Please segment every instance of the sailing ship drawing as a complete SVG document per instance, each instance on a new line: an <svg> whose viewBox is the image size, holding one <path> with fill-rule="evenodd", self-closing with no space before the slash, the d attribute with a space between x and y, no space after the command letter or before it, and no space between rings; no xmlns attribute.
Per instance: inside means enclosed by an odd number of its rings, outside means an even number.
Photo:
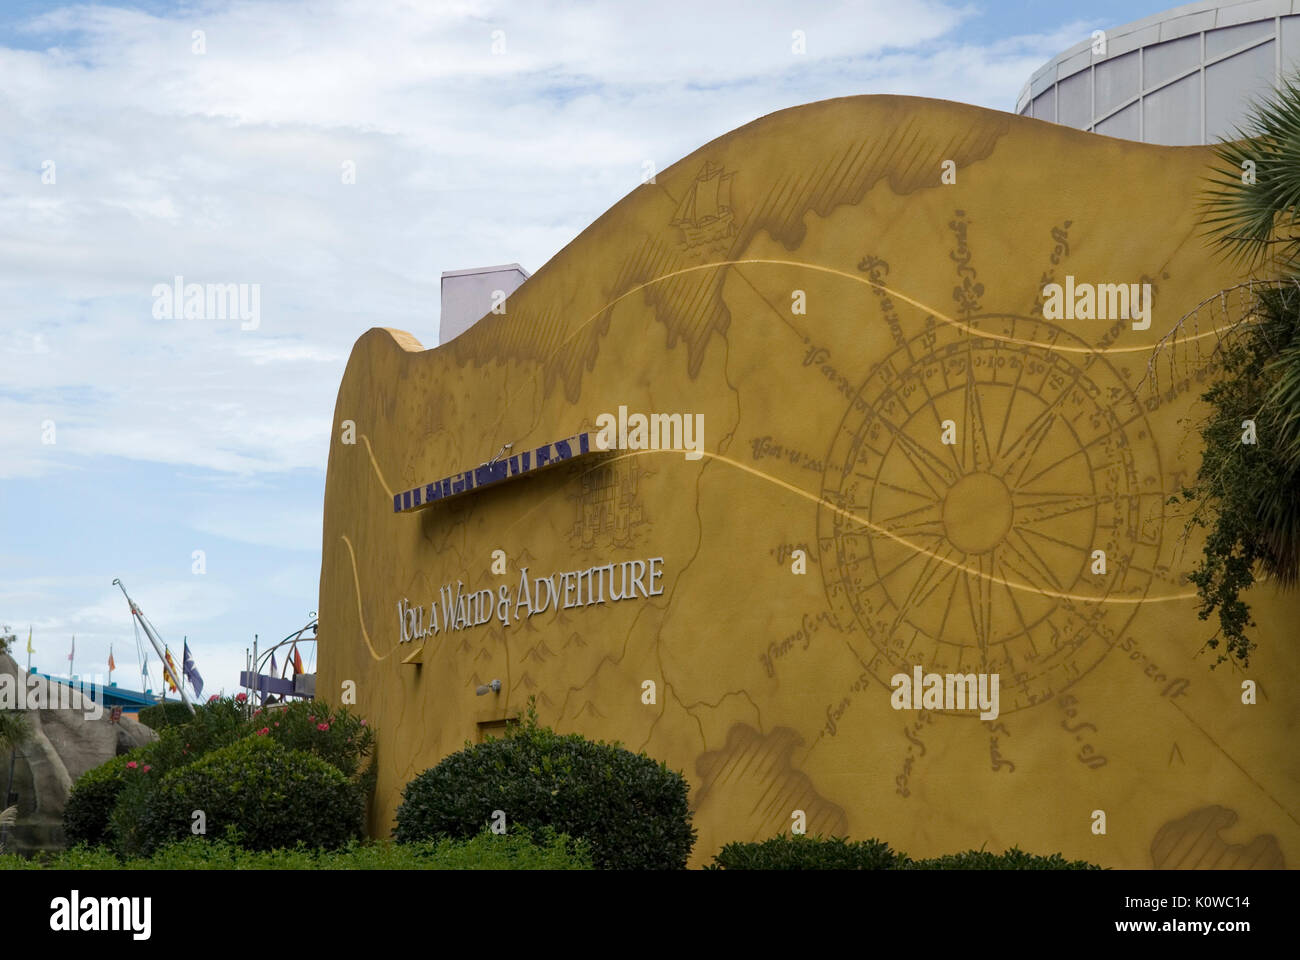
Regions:
<svg viewBox="0 0 1300 960"><path fill-rule="evenodd" d="M707 161L680 202L670 223L681 230L687 248L731 237L734 232L734 217L731 205L731 183L736 173L727 173L722 166Z"/></svg>

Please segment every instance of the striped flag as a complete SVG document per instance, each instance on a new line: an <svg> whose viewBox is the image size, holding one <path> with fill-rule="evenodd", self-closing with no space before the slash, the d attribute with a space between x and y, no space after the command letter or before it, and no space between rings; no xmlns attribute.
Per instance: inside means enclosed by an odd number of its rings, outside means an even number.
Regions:
<svg viewBox="0 0 1300 960"><path fill-rule="evenodd" d="M292 648L294 671L295 669L295 674L306 674L301 657L296 644L296 642Z"/></svg>

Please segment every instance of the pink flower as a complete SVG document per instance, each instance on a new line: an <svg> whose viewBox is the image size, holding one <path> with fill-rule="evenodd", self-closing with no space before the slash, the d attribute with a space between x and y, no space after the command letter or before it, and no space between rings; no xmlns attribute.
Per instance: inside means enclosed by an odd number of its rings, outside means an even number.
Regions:
<svg viewBox="0 0 1300 960"><path fill-rule="evenodd" d="M236 701L241 703L246 701L247 697L245 693L241 692L236 695L235 698Z"/></svg>
<svg viewBox="0 0 1300 960"><path fill-rule="evenodd" d="M261 736L267 735L269 732L269 728L264 727L258 731L258 735Z"/></svg>
<svg viewBox="0 0 1300 960"><path fill-rule="evenodd" d="M309 715L308 718L309 722L315 723L315 716L313 715Z"/></svg>
<svg viewBox="0 0 1300 960"><path fill-rule="evenodd" d="M317 725L318 731L326 731L329 729L329 725L326 723L321 723Z"/></svg>
<svg viewBox="0 0 1300 960"><path fill-rule="evenodd" d="M219 698L218 694L213 694L208 698L207 702L212 703L218 700Z"/></svg>
<svg viewBox="0 0 1300 960"><path fill-rule="evenodd" d="M254 716L255 717L259 715L263 712L262 708L259 708L253 712L252 716Z"/></svg>
<svg viewBox="0 0 1300 960"><path fill-rule="evenodd" d="M143 767L143 772L146 773L150 772L151 768L148 764Z"/></svg>
<svg viewBox="0 0 1300 960"><path fill-rule="evenodd" d="M139 764L133 760L132 761L128 761L127 766L128 768L133 770L137 768Z"/></svg>
<svg viewBox="0 0 1300 960"><path fill-rule="evenodd" d="M367 720L363 718L363 719L360 720L360 725L363 727L367 726Z"/></svg>
<svg viewBox="0 0 1300 960"><path fill-rule="evenodd" d="M275 722L273 726L277 727L281 724L279 722Z"/></svg>

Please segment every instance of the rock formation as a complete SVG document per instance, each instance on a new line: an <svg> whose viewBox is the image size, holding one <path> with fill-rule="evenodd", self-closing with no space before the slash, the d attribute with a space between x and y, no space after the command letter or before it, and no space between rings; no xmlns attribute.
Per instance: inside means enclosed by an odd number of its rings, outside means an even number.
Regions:
<svg viewBox="0 0 1300 960"><path fill-rule="evenodd" d="M79 690L55 689L63 685L40 677L30 678L12 657L0 653L0 684L12 691L21 688L37 695L42 708L25 710L31 723L31 738L14 752L12 791L17 794L17 821L8 834L7 851L27 854L65 847L62 820L64 808L71 786L80 775L117 755L158 738L132 714L123 714L116 724ZM0 792L9 780L10 756L0 757Z"/></svg>

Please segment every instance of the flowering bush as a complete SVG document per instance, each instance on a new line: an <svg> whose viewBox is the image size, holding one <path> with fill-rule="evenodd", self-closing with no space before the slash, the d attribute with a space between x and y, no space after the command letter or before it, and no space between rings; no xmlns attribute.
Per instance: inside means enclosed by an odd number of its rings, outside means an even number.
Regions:
<svg viewBox="0 0 1300 960"><path fill-rule="evenodd" d="M152 743L126 754L120 755L86 772L74 784L64 809L64 827L65 835L70 844L98 845L108 841L110 817L126 784L128 774L145 759L153 760L159 749L159 743Z"/></svg>
<svg viewBox="0 0 1300 960"><path fill-rule="evenodd" d="M366 762L374 752L374 732L363 720L344 707L334 710L323 700L294 701L276 712L276 726L267 729L267 735L289 748L308 752L330 763L351 779L358 782L368 793L374 777L372 766Z"/></svg>
<svg viewBox="0 0 1300 960"><path fill-rule="evenodd" d="M374 732L365 722L345 709L333 710L324 700L302 701L283 707L258 708L250 719L240 696L211 698L183 723L160 724L160 739L87 772L75 783L65 810L65 833L72 844L108 845L123 855L136 855L150 842L137 825L160 781L173 772L187 767L209 755L245 739L272 741L289 750L305 752L331 765L356 786L364 797L374 786L373 757Z"/></svg>

